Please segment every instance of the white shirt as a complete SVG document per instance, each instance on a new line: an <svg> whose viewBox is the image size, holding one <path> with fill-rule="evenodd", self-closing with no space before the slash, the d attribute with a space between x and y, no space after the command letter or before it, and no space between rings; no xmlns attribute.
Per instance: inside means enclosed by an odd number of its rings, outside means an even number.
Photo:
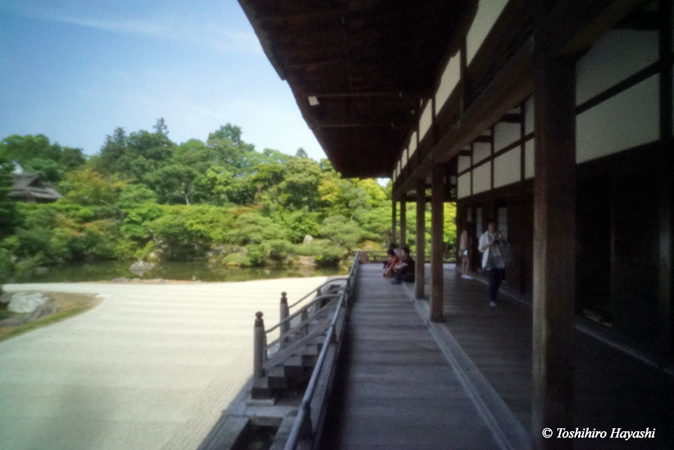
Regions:
<svg viewBox="0 0 674 450"><path fill-rule="evenodd" d="M487 231L480 236L478 249L483 253L482 262L482 268L486 269L489 261L489 257L491 246L487 245L495 239L503 240L503 238L500 232L491 233ZM499 268L505 268L503 267L496 267Z"/></svg>

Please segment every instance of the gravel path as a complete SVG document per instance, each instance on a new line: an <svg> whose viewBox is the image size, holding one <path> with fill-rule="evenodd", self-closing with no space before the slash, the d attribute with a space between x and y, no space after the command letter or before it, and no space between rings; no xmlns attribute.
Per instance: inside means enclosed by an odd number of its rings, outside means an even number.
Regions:
<svg viewBox="0 0 674 450"><path fill-rule="evenodd" d="M327 279L317 278L266 280L235 283L172 284L157 285L85 283L67 283L4 285L6 291L31 290L94 293L106 298L100 306L81 315L0 343L0 448L4 450L85 450L96 449L189 450L197 446L252 373L252 336L255 311L264 311L267 327L277 323L280 292L285 290L291 303Z"/></svg>

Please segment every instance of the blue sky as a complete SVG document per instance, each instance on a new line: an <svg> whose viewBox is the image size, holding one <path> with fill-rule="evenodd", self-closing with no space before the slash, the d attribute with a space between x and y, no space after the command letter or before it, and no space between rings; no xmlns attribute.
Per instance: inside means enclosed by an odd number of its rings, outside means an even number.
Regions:
<svg viewBox="0 0 674 450"><path fill-rule="evenodd" d="M121 125L126 131L151 130L158 117L164 117L172 140L179 143L192 138L206 140L209 133L230 122L243 128L243 139L254 144L258 150L273 148L293 155L302 146L313 159L325 158L324 153L303 120L289 88L278 76L264 54L250 25L236 0L207 0L190 2L147 0L122 1L80 0L0 0L0 139L13 134L43 134L62 145L82 148L88 155L98 152L106 135Z"/></svg>

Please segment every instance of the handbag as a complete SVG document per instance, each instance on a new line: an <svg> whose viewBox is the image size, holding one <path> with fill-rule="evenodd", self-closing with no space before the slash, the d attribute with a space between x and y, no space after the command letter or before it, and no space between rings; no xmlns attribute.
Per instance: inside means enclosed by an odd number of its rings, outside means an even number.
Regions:
<svg viewBox="0 0 674 450"><path fill-rule="evenodd" d="M499 232L499 244L497 247L499 248L500 256L503 258L504 266L509 268L513 266L513 254L511 245L506 241Z"/></svg>

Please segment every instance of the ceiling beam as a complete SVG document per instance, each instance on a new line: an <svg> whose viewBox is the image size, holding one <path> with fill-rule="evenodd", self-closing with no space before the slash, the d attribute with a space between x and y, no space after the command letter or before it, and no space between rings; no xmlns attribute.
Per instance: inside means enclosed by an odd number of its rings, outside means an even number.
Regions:
<svg viewBox="0 0 674 450"><path fill-rule="evenodd" d="M307 96L313 96L319 98L336 98L369 97L384 97L389 98L414 99L423 98L429 94L425 92L412 92L400 90L383 90L379 91L372 91L328 92L316 92L307 94Z"/></svg>
<svg viewBox="0 0 674 450"><path fill-rule="evenodd" d="M257 18L261 23L269 23L288 20L294 20L311 19L344 15L350 12L347 8L339 8L330 7L326 8L311 8L299 11L270 13L270 14L259 15Z"/></svg>
<svg viewBox="0 0 674 450"><path fill-rule="evenodd" d="M410 121L406 121L402 122L398 121L396 122L350 122L336 123L316 123L310 126L311 129L334 128L369 128L384 127L389 128L404 127L408 127L415 122Z"/></svg>
<svg viewBox="0 0 674 450"><path fill-rule="evenodd" d="M520 114L510 113L505 115L498 120L498 122L510 123L514 123L518 124L521 123L522 119L522 115Z"/></svg>

